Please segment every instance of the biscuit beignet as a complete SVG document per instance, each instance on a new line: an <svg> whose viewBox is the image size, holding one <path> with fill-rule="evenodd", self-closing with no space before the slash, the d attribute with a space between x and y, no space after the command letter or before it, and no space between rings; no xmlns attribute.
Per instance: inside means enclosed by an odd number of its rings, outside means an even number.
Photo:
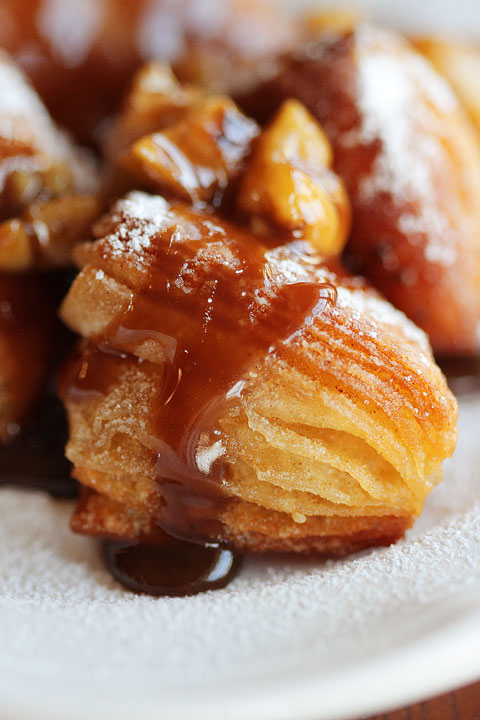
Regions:
<svg viewBox="0 0 480 720"><path fill-rule="evenodd" d="M422 509L424 499L441 478L441 462L454 451L456 404L439 369L434 364L426 335L363 283L327 268L305 242L295 241L276 247L210 213L137 192L118 202L95 229L96 242L79 245L74 254L81 270L61 308L62 319L85 339L61 375L60 390L71 423L67 452L77 478L88 489L72 522L77 531L105 537L153 539L159 526L179 538L229 542L244 549L339 553L399 539Z"/></svg>
<svg viewBox="0 0 480 720"><path fill-rule="evenodd" d="M345 182L353 208L352 234L346 248L346 257L353 272L362 274L394 304L426 331L437 353L471 354L480 347L480 139L464 109L448 84L408 42L394 33L361 23L351 31L342 33L326 32L315 42L282 60L275 75L242 104L258 119L266 118L287 98L295 97L305 104L321 123L333 147L336 171Z"/></svg>

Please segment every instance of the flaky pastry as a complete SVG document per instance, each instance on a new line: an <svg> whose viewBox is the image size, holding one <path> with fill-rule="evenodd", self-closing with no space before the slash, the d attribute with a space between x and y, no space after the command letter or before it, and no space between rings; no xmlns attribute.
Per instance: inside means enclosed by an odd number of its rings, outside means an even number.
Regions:
<svg viewBox="0 0 480 720"><path fill-rule="evenodd" d="M242 549L340 553L399 539L421 510L424 499L439 480L441 461L452 452L455 442L455 403L432 357L425 335L363 284L324 268L306 243L297 241L268 248L252 235L209 213L141 193L134 193L119 202L96 228L97 241L80 245L74 253L81 270L63 304L61 314L66 323L86 340L62 375L61 392L69 415L70 433L67 454L81 483L88 489L73 519L74 530L104 537L154 537L158 524L178 536L227 541Z"/></svg>

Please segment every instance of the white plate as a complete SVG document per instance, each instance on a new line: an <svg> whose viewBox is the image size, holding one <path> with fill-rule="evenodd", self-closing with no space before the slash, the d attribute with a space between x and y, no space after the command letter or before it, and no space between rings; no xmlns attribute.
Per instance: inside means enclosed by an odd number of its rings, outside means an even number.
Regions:
<svg viewBox="0 0 480 720"><path fill-rule="evenodd" d="M1 720L135 720L147 718L209 720L332 720L363 715L407 703L480 677L480 502L478 494L480 399L477 395L461 402L460 441L455 457L447 463L445 482L430 497L425 512L407 538L391 548L370 551L342 561L322 563L311 560L250 559L237 579L228 588L191 598L157 599L132 595L115 585L103 567L94 542L68 533L69 503L57 502L40 493L3 490L0 494L0 713Z"/></svg>
<svg viewBox="0 0 480 720"><path fill-rule="evenodd" d="M445 690L480 677L480 504L479 493L480 441L480 397L472 397L461 402L460 443L454 458L446 464L446 481L430 497L424 514L405 540L391 548L372 551L337 563L249 559L239 577L225 590L185 599L156 599L134 596L117 587L103 568L94 542L71 535L67 528L70 507L40 494L9 490L0 491L0 715L3 720L190 720L339 720L389 709ZM379 1L375 4L382 19L414 29L432 26L470 31L479 18L477 0Z"/></svg>

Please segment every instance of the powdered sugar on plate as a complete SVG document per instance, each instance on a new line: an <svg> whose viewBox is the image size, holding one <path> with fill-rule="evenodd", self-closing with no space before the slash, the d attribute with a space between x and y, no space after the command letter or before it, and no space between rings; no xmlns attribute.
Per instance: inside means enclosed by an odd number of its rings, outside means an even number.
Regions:
<svg viewBox="0 0 480 720"><path fill-rule="evenodd" d="M447 632L474 610L480 579L480 503L478 491L480 396L461 401L459 449L446 465L446 480L427 500L426 510L406 539L389 548L374 550L343 560L327 562L271 558L249 558L237 579L227 589L190 598L153 598L136 596L116 585L104 568L94 541L72 535L67 526L71 506L38 493L4 489L0 490L0 609L2 641L0 652L0 712L11 689L17 688L15 703L25 711L15 717L81 720L87 716L104 720L136 720L140 714L166 720L190 717L212 720L234 718L340 718L349 714L333 713L326 699L347 669L360 676L369 661L377 664L375 685L369 687L370 697L380 696L382 683L386 683L393 699L397 698L391 687L403 687L398 679L384 677L382 665L395 652L403 678L434 637L445 637L445 653L454 651ZM478 611L476 630L468 635L473 647L462 645L464 674L457 683L471 678L472 668L466 663L477 644L480 622ZM432 658L428 671L418 673L419 677L442 676L446 654L438 651L439 667ZM302 698L309 692L319 699L312 713L302 711ZM27 713L29 696L20 687L36 688L36 701ZM247 703L255 696L255 712ZM343 702L339 693L337 711Z"/></svg>

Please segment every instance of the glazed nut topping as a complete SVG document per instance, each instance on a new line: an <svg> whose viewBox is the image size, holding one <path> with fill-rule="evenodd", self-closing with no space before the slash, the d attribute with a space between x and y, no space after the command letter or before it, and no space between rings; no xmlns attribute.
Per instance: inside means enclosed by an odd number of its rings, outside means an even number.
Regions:
<svg viewBox="0 0 480 720"><path fill-rule="evenodd" d="M269 126L263 131L255 143L251 157L240 187L237 203L240 212L251 217L252 228L257 232L279 232L292 237L307 240L321 255L330 256L339 254L344 247L350 224L350 208L348 198L341 180L331 171L332 153L328 140L318 124L302 104L294 100L287 100L281 107Z"/></svg>
<svg viewBox="0 0 480 720"><path fill-rule="evenodd" d="M43 202L34 202L17 218L10 219L0 224L0 271L19 272L26 271L32 268L61 267L71 262L70 253L73 246L87 235L91 225L101 211L101 204L99 198L89 195L66 195Z"/></svg>
<svg viewBox="0 0 480 720"><path fill-rule="evenodd" d="M170 193L193 203L213 201L217 192L225 189L233 177L237 175L250 148L251 141L258 133L257 125L240 112L233 101L225 97L212 97L199 103L182 119L163 130L143 137L134 144L127 155L124 164L152 190Z"/></svg>

